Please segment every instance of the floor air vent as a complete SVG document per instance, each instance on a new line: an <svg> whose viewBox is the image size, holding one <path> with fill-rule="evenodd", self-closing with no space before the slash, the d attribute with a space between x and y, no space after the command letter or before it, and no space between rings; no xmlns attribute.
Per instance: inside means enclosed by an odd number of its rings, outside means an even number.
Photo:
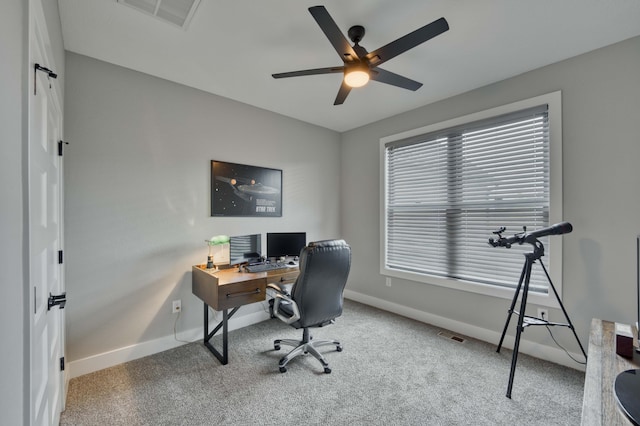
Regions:
<svg viewBox="0 0 640 426"><path fill-rule="evenodd" d="M464 343L465 341L464 337L459 336L447 331L441 331L437 334L440 336L460 343Z"/></svg>

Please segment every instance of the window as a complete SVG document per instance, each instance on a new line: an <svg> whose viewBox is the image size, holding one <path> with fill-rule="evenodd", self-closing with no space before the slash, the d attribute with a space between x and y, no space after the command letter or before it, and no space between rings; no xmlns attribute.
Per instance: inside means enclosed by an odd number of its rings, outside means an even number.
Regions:
<svg viewBox="0 0 640 426"><path fill-rule="evenodd" d="M487 243L493 232L503 226L507 228L504 235L509 236L522 231L524 225L531 231L562 221L561 205L560 92L550 94L382 139L381 144L382 163L384 168L382 229L383 235L381 273L388 275L511 298L524 264L524 253L533 251L531 244L515 245L510 249L492 247ZM544 237L545 255L542 260L549 271L556 289L560 288L561 255L561 237ZM533 266L529 294L536 294L542 299L531 301L544 304L554 303L548 297L548 281L541 267Z"/></svg>

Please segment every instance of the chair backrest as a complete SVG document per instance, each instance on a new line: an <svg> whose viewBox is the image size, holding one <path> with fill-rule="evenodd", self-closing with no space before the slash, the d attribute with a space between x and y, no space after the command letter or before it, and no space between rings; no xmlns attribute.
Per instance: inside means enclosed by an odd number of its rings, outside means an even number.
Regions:
<svg viewBox="0 0 640 426"><path fill-rule="evenodd" d="M343 300L343 293L350 270L351 260L351 248L344 240L325 240L327 241L310 242L301 252L299 262L300 273L292 289L292 298L296 303L300 312L300 319L292 325L298 328L318 326L328 322L342 314Z"/></svg>

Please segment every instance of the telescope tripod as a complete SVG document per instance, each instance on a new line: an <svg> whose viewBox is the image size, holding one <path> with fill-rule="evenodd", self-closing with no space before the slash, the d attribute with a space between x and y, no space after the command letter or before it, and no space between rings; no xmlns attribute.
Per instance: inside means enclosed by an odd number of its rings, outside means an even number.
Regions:
<svg viewBox="0 0 640 426"><path fill-rule="evenodd" d="M512 357L510 374L506 397L511 399L511 394L518 354L520 339L522 333L527 326L558 326L567 327L571 329L575 337L586 360L587 356L559 296L545 267L540 259L544 254L544 246L536 239L534 244L534 251L530 253L525 253L525 261L519 281L509 310L508 315L500 341L497 348L499 353L510 321L512 314L518 315L518 323ZM567 322L561 323L551 322L545 319L525 315L528 294L532 267L537 260L542 267ZM514 310L519 295L522 289L522 296L519 312Z"/></svg>

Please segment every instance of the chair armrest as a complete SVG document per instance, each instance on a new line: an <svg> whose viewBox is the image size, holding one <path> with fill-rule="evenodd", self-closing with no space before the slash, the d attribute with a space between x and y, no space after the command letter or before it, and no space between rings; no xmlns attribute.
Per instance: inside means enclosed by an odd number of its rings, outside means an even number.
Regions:
<svg viewBox="0 0 640 426"><path fill-rule="evenodd" d="M269 283L268 285L267 283L267 289L269 289L273 290L277 293L286 295L287 293L284 289L277 284L273 283Z"/></svg>
<svg viewBox="0 0 640 426"><path fill-rule="evenodd" d="M268 284L267 288L275 291L273 309L273 315L280 319L282 321L287 324L291 324L300 319L299 309L295 301L293 301L288 293L285 292L282 288L275 284ZM283 301L290 305L290 306L294 314L290 317L287 317L280 313L279 308L281 301Z"/></svg>

